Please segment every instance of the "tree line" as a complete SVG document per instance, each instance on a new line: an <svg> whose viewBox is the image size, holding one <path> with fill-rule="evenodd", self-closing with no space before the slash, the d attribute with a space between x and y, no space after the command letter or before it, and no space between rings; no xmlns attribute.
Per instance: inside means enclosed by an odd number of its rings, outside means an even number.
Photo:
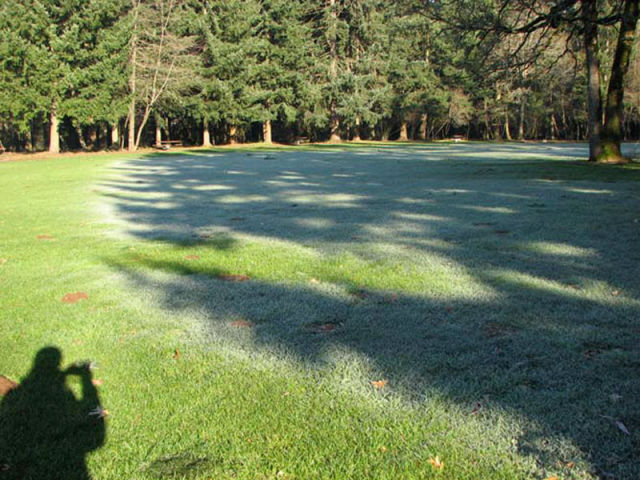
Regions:
<svg viewBox="0 0 640 480"><path fill-rule="evenodd" d="M191 145L253 141L427 140L459 136L488 140L535 139L592 140L592 159L612 159L621 140L640 136L640 61L635 50L638 0L234 0L0 0L0 146L15 151L136 148L175 139Z"/></svg>

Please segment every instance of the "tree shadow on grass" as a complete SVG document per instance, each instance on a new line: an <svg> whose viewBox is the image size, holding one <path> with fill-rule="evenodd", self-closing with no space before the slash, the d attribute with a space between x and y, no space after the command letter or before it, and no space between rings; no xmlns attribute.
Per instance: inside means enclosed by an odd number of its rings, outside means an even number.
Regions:
<svg viewBox="0 0 640 480"><path fill-rule="evenodd" d="M640 368L638 250L639 171L625 168L601 168L561 161L511 159L517 148L498 146L476 160L470 147L404 147L394 150L352 149L348 152L312 151L249 155L242 153L147 158L118 167L120 177L107 181L117 218L127 220L127 234L177 244L197 237L200 258L210 255L213 263L186 262L184 258L140 258L135 268L126 258L108 259L112 266L125 272L134 284L160 292L165 307L179 311L196 307L207 314L210 333L252 347L279 348L312 365L333 363L339 352L356 352L405 395L419 397L434 391L470 409L477 403L506 410L526 419L526 432L519 437L519 450L536 455L542 462L571 461L564 446L549 444L548 439L557 435L574 443L602 476L611 473L617 478L640 477L640 384L637 373ZM252 274L248 271L229 271L214 262L218 252L231 253L251 239L284 242L308 249L326 260L347 254L373 264L390 262L413 276L408 264L429 275L445 274L444 284L434 289L427 277L423 291L382 290L358 283L358 276L335 268L329 276L310 283L310 271L288 281L270 281L258 277L240 284L218 280L223 274ZM238 318L253 324L249 338L229 323ZM161 281L144 273L153 269L183 276ZM560 158L576 157L582 147L571 145L569 153L556 146ZM614 422L620 419L632 434L627 437Z"/></svg>
<svg viewBox="0 0 640 480"><path fill-rule="evenodd" d="M84 364L73 365L65 370L60 369L62 354L56 347L47 347L40 350L35 357L33 366L26 378L3 398L0 407L0 478L10 480L37 479L84 480L91 478L86 465L85 456L103 445L105 437L105 420L100 414L91 414L100 404L97 391L92 382L89 366ZM77 399L67 385L68 376L79 376L82 390L82 397Z"/></svg>

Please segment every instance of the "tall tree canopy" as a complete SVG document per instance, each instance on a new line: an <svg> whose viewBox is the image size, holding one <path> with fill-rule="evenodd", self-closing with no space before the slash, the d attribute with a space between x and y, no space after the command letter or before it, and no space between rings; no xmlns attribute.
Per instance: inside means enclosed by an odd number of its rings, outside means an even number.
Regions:
<svg viewBox="0 0 640 480"><path fill-rule="evenodd" d="M640 136L640 59L635 50L639 0L259 0L0 0L0 141L12 150L63 149L136 148L176 137L186 143L210 146L213 142L322 140L369 139L427 140L455 135L496 140L527 139L589 139L591 161L621 162L620 142Z"/></svg>

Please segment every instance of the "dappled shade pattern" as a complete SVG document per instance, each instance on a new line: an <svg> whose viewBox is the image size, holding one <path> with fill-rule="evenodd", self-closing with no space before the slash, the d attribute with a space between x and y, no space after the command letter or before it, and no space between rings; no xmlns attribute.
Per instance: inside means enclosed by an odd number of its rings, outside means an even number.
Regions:
<svg viewBox="0 0 640 480"><path fill-rule="evenodd" d="M273 152L219 151L152 157L120 164L102 187L121 234L198 249L199 261L126 255L106 260L129 276L131 283L155 290L168 309L197 309L205 314L212 338L222 337L248 347L279 348L310 364L331 364L336 352L347 351L365 358L395 390L418 400L437 392L467 408L500 408L523 419L523 431L516 434L518 452L535 455L543 462L578 454L574 451L549 451L548 436L562 437L590 462L598 475L639 476L640 399L638 325L640 314L639 248L640 170L594 166L578 161L586 155L584 145L481 145L469 144L357 149L329 147L310 150ZM256 276L247 263L244 271L227 271L215 265L216 252L232 253L253 241L275 248L302 250L320 261L335 261L335 269L316 280L302 266L277 280ZM357 284L357 275L341 266L342 257L370 266L389 265L389 273L419 279L392 291ZM247 274L251 279L240 283L219 281L222 275ZM159 277L147 274L150 269L191 276ZM229 328L229 320L239 319L251 329ZM630 437L616 428L615 419L624 419Z"/></svg>

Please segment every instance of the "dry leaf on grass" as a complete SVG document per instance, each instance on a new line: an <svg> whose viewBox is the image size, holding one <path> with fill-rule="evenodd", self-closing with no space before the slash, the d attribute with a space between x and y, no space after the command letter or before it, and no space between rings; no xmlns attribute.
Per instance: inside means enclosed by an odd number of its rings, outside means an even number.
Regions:
<svg viewBox="0 0 640 480"><path fill-rule="evenodd" d="M619 430L620 430L625 434L629 436L630 436L630 433L626 426L620 421L618 419L615 423Z"/></svg>
<svg viewBox="0 0 640 480"><path fill-rule="evenodd" d="M559 477L555 476L553 476L545 478L545 480L560 480Z"/></svg>
<svg viewBox="0 0 640 480"><path fill-rule="evenodd" d="M172 356L173 359L178 359L181 355L181 354L180 350L176 348Z"/></svg>
<svg viewBox="0 0 640 480"><path fill-rule="evenodd" d="M254 324L250 321L240 319L231 322L230 325L234 327L243 328L249 328L253 327Z"/></svg>
<svg viewBox="0 0 640 480"><path fill-rule="evenodd" d="M98 418L103 418L109 415L109 411L105 409L104 410L101 406L97 406L96 408L89 412L88 416L94 416Z"/></svg>
<svg viewBox="0 0 640 480"><path fill-rule="evenodd" d="M8 259L4 258L0 258L0 265L2 265L8 262Z"/></svg>
<svg viewBox="0 0 640 480"><path fill-rule="evenodd" d="M233 282L244 282L250 280L250 277L245 275L237 274L228 274L224 275L219 275L217 278L224 281Z"/></svg>
<svg viewBox="0 0 640 480"><path fill-rule="evenodd" d="M77 292L73 293L69 293L63 296L62 301L64 303L72 304L77 302L81 300L85 300L89 298L87 294L83 292Z"/></svg>
<svg viewBox="0 0 640 480"><path fill-rule="evenodd" d="M376 389L380 389L384 388L387 384L388 383L387 380L381 380L377 381L372 381L370 382L372 386Z"/></svg>
<svg viewBox="0 0 640 480"><path fill-rule="evenodd" d="M184 258L187 260L198 260L201 258L197 255L186 255Z"/></svg>
<svg viewBox="0 0 640 480"><path fill-rule="evenodd" d="M0 375L0 395L5 395L18 386L18 384L17 383L2 375Z"/></svg>
<svg viewBox="0 0 640 480"><path fill-rule="evenodd" d="M436 458L432 458L428 460L428 463L430 463L434 469L443 469L445 465L445 463L439 459L439 456L434 457Z"/></svg>
<svg viewBox="0 0 640 480"><path fill-rule="evenodd" d="M47 234L36 235L36 239L41 240L53 240L54 238L54 237L48 234Z"/></svg>
<svg viewBox="0 0 640 480"><path fill-rule="evenodd" d="M101 379L92 379L91 382L94 386L99 386L103 385L104 381Z"/></svg>

